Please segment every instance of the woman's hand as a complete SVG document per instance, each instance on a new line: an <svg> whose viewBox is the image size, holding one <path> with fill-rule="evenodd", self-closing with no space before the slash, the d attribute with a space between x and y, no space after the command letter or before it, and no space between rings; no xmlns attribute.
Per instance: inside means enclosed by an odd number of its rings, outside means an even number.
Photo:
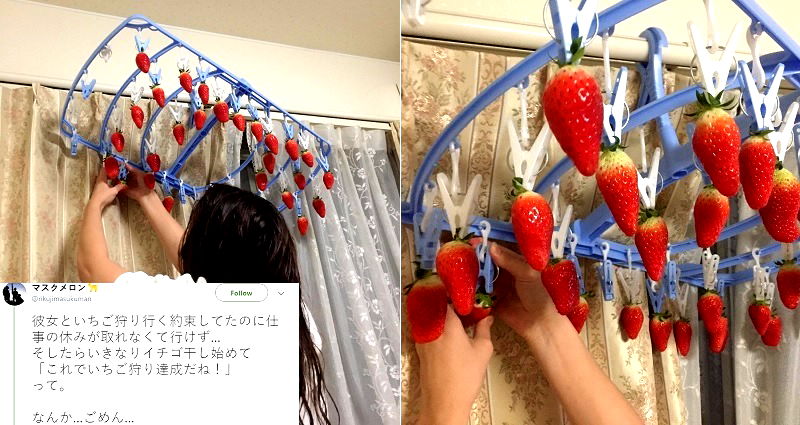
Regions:
<svg viewBox="0 0 800 425"><path fill-rule="evenodd" d="M113 186L110 186L107 181L105 170L101 167L97 175L91 196L88 203L98 206L102 210L116 198L117 194L126 189L126 185L120 182Z"/></svg>
<svg viewBox="0 0 800 425"><path fill-rule="evenodd" d="M493 349L490 334L490 328L493 321L492 315L485 318L475 325L474 336L470 338L452 307L448 305L444 332L441 337L430 343L415 345L420 361L420 374L422 397L422 406L419 425L444 425L453 424L462 425L467 423L472 405L481 387Z"/></svg>
<svg viewBox="0 0 800 425"><path fill-rule="evenodd" d="M126 164L126 168L128 172L126 182L128 187L125 193L126 196L139 202L148 195L154 192L145 183L145 173L133 167L129 164Z"/></svg>

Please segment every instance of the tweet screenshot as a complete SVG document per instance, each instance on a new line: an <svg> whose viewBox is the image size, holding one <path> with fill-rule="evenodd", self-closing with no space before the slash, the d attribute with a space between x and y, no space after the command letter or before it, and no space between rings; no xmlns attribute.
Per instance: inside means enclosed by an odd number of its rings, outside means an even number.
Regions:
<svg viewBox="0 0 800 425"><path fill-rule="evenodd" d="M0 382L4 383L1 424L190 424L253 423L257 420L266 423L296 423L299 409L298 285L290 283L238 284L215 284L133 282L124 284L30 283L3 284L1 363Z"/></svg>

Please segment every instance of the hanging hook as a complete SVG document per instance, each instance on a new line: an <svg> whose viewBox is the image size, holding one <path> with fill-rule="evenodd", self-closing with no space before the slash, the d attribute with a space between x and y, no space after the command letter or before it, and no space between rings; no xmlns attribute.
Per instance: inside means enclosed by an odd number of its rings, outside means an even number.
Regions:
<svg viewBox="0 0 800 425"><path fill-rule="evenodd" d="M451 141L449 147L450 156L451 162L451 175L450 179L451 191L454 194L460 194L461 191L460 186L460 176L459 172L460 166L460 151L461 153L460 144L456 141Z"/></svg>
<svg viewBox="0 0 800 425"><path fill-rule="evenodd" d="M584 279L582 275L582 269L577 256L576 249L577 251L578 240L577 235L568 226L567 230L568 234L567 240L570 248L569 254L565 258L572 262L575 268L578 279L579 285L579 293L583 295L586 291L585 286Z"/></svg>
<svg viewBox="0 0 800 425"><path fill-rule="evenodd" d="M757 21L753 21L749 27L749 29L746 34L746 39L751 52L752 60L752 72L756 85L760 89L766 85L766 75L760 59L760 54L758 46L758 41L763 32L763 29L761 23Z"/></svg>

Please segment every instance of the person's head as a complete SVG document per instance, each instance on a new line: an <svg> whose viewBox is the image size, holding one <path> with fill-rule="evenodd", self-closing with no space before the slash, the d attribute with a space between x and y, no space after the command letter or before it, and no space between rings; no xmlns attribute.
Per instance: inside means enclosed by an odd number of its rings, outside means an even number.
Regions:
<svg viewBox="0 0 800 425"><path fill-rule="evenodd" d="M282 216L270 202L252 193L232 186L219 184L210 187L194 206L184 235L179 254L182 272L190 274L196 281L201 276L209 282L234 282L249 283L272 282L300 282L300 273L297 262L295 245L289 230ZM323 379L321 362L313 343L303 309L300 307L300 384L301 418L305 410L312 424L316 424L321 417L325 424L330 424L325 397L327 390Z"/></svg>

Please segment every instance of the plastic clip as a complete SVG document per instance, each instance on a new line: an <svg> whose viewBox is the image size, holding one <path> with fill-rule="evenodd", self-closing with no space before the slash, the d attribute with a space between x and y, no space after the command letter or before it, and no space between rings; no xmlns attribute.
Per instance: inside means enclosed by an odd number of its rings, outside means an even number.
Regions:
<svg viewBox="0 0 800 425"><path fill-rule="evenodd" d="M712 95L716 95L724 90L727 85L727 80L738 43L744 29L743 22L737 22L731 32L724 50L719 60L713 60L711 56L712 53L716 54L716 43L712 41L711 52L706 49L706 42L707 38L701 34L697 26L694 22L689 22L688 27L690 38L690 44L697 58L701 79L701 86Z"/></svg>
<svg viewBox="0 0 800 425"><path fill-rule="evenodd" d="M572 54L570 50L574 39L580 37L582 46L586 46L596 33L590 36L589 32L594 25L595 33L599 28L598 17L596 12L597 0L583 0L580 4L580 9L576 8L569 0L548 0L550 5L552 20L554 24L555 36L560 45L559 58L562 62L566 63L570 62Z"/></svg>
<svg viewBox="0 0 800 425"><path fill-rule="evenodd" d="M179 195L179 199L182 204L186 202L186 197L184 181L181 178L179 181L179 189L178 193Z"/></svg>
<svg viewBox="0 0 800 425"><path fill-rule="evenodd" d="M749 27L746 35L746 39L751 52L752 62L752 72L756 85L759 89L764 87L766 84L766 74L761 63L760 54L758 46L758 41L763 32L763 29L761 23L757 21L753 21Z"/></svg>
<svg viewBox="0 0 800 425"><path fill-rule="evenodd" d="M451 231L454 237L461 237L465 236L469 226L470 220L470 214L479 189L481 184L482 178L481 174L476 174L473 178L460 204L456 205L453 198L458 194L451 194L448 188L448 181L447 176L443 173L438 173L436 177L439 191L450 226Z"/></svg>
<svg viewBox="0 0 800 425"><path fill-rule="evenodd" d="M522 183L525 188L529 190L533 190L537 176L543 165L543 153L550 141L552 134L546 121L529 150L523 150L520 139L517 135L516 129L511 118L508 123L509 140L515 176L522 178Z"/></svg>
<svg viewBox="0 0 800 425"><path fill-rule="evenodd" d="M704 287L707 290L712 290L719 291L717 274L720 258L718 254L712 254L709 248L706 248L702 254L702 264ZM753 253L757 264L758 262L757 254Z"/></svg>
<svg viewBox="0 0 800 425"><path fill-rule="evenodd" d="M608 146L621 142L622 135L622 131L626 124L625 120L625 112L628 107L626 102L627 80L628 69L622 66L617 73L613 90L610 95L610 103L603 104L604 120L603 124Z"/></svg>
<svg viewBox="0 0 800 425"><path fill-rule="evenodd" d="M89 98L93 90L96 83L96 79L93 79L87 83L86 79L88 78L88 70L84 70L84 73L81 79L81 93L84 100Z"/></svg>
<svg viewBox="0 0 800 425"><path fill-rule="evenodd" d="M647 176L641 175L637 181L639 193L642 203L646 209L650 209L654 208L657 195L657 181L659 173L658 173L661 156L661 148L657 147L654 151Z"/></svg>
<svg viewBox="0 0 800 425"><path fill-rule="evenodd" d="M563 217L557 230L552 233L551 240L551 250L553 257L558 259L564 257L565 245L570 227L573 209L571 204L566 207Z"/></svg>
<svg viewBox="0 0 800 425"><path fill-rule="evenodd" d="M483 219L479 224L480 231L482 239L481 243L476 246L476 254L479 262L480 272L479 276L484 279L483 280L485 291L490 294L493 292L493 284L495 277L495 268L491 256L488 252L489 244L489 236L491 232L491 226L489 222Z"/></svg>
<svg viewBox="0 0 800 425"><path fill-rule="evenodd" d="M755 261L755 265L753 267L753 288L756 300L765 300L771 307L775 287L774 283L769 281L769 271L760 265L758 249L753 249L753 257Z"/></svg>
<svg viewBox="0 0 800 425"><path fill-rule="evenodd" d="M570 247L570 252L565 258L572 262L575 268L578 279L579 285L579 290L581 294L584 294L586 291L584 279L582 273L582 269L579 262L576 252L577 247L578 243L578 239L576 234L572 232L571 227L568 231L569 234L567 240Z"/></svg>
<svg viewBox="0 0 800 425"><path fill-rule="evenodd" d="M442 215L442 210L438 209L430 209L432 210L429 214L421 212L416 213L413 218L414 238L416 255L420 263L420 267L425 270L434 270L436 254L439 248L439 242L441 233ZM427 216L427 224L423 217Z"/></svg>
<svg viewBox="0 0 800 425"><path fill-rule="evenodd" d="M204 82L208 79L208 76L210 72L211 68L204 63L206 62L201 59L200 59L197 66L196 65L196 70L198 75L199 81Z"/></svg>
<svg viewBox="0 0 800 425"><path fill-rule="evenodd" d="M150 40L149 38L144 38L140 37L140 31L137 31L137 32L134 37L135 43L137 50L137 52L143 52L148 48Z"/></svg>
<svg viewBox="0 0 800 425"><path fill-rule="evenodd" d="M667 271L666 275L667 287L667 296L671 299L675 300L678 296L678 286L680 278L680 270L677 266L676 261L670 259L670 254L668 248L667 257Z"/></svg>
<svg viewBox="0 0 800 425"><path fill-rule="evenodd" d="M649 284L646 285L650 303L652 310L657 313L663 313L664 295L664 284L656 281L654 281L648 278Z"/></svg>
<svg viewBox="0 0 800 425"><path fill-rule="evenodd" d="M793 129L795 125L795 121L800 105L797 101L790 104L784 117L780 129L769 133L766 137L767 137L772 145L776 155L779 161L783 161L786 153L792 146L794 141L794 136Z"/></svg>
<svg viewBox="0 0 800 425"><path fill-rule="evenodd" d="M784 69L784 65L781 63L777 65L774 75L767 90L762 93L760 89L756 84L750 71L747 65L744 61L738 61L739 77L742 87L742 95L754 117L756 130L770 130L774 129L775 124L772 117L780 110L778 93Z"/></svg>
<svg viewBox="0 0 800 425"><path fill-rule="evenodd" d="M156 85L160 84L162 77L162 71L161 67L157 64L153 62L150 67L148 74L152 84Z"/></svg>
<svg viewBox="0 0 800 425"><path fill-rule="evenodd" d="M610 246L607 241L600 244L603 257L601 264L597 266L598 274L600 278L605 300L610 301L614 299L613 284L612 275L613 265L608 258L608 254L610 250Z"/></svg>

